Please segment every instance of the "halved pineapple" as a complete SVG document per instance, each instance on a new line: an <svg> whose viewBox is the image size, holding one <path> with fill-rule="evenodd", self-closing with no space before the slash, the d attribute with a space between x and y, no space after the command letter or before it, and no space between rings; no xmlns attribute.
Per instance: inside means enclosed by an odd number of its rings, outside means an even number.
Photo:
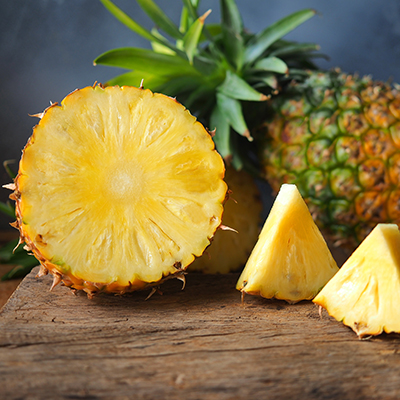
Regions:
<svg viewBox="0 0 400 400"><path fill-rule="evenodd" d="M224 180L224 162L216 151L210 134L184 107L173 99L141 88L94 86L75 91L66 97L59 106L54 104L44 112L23 152L13 196L16 201L17 223L22 239L42 264L42 274L50 270L55 276L55 284L62 279L67 286L83 290L90 294L97 291L118 292L137 290L172 276L182 277L183 272L192 261L203 253L220 224L227 187Z"/></svg>
<svg viewBox="0 0 400 400"><path fill-rule="evenodd" d="M237 289L244 293L285 300L291 303L312 299L338 270L336 263L331 254L326 243L297 188L295 184L283 184L277 196L254 249L237 283Z"/></svg>
<svg viewBox="0 0 400 400"><path fill-rule="evenodd" d="M383 332L400 332L400 231L396 224L382 224L376 226L345 263L340 270L326 285L313 301L326 309L331 316L353 329L360 338L371 335L377 335Z"/></svg>
<svg viewBox="0 0 400 400"><path fill-rule="evenodd" d="M224 207L224 224L235 229L237 231L225 232L219 229L215 234L212 245L208 248L203 256L197 259L190 265L189 270L200 271L206 273L226 273L242 269L248 258L257 240L260 229L262 206L259 190L251 175L242 170L239 171L229 166L226 170L225 180L231 193Z"/></svg>

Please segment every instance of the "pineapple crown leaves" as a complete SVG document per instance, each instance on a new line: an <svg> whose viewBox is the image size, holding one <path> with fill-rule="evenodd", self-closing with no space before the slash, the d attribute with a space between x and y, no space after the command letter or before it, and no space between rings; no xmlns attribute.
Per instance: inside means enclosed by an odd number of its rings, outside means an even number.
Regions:
<svg viewBox="0 0 400 400"><path fill-rule="evenodd" d="M315 68L310 59L319 56L316 44L289 42L281 38L315 15L315 11L310 9L298 11L276 22L257 34L248 33L244 28L242 18L234 0L220 0L221 20L220 24L206 24L205 21L211 10L202 15L198 14L199 0L182 0L183 4L179 27L160 8L153 0L136 0L138 4L155 24L156 28L148 30L126 14L110 0L100 0L110 13L131 30L150 41L153 49L133 48L118 48L105 52L94 60L94 64L123 68L130 71L109 80L108 85L130 85L137 86L143 80L145 86L152 90L174 96L211 129L217 128L213 139L219 152L224 159L231 161L238 170L242 167L244 158L241 154L241 141L231 134L233 130L249 141L253 141L243 107L243 102L262 102L268 99L270 95L277 92L279 79L289 74L291 68Z"/></svg>

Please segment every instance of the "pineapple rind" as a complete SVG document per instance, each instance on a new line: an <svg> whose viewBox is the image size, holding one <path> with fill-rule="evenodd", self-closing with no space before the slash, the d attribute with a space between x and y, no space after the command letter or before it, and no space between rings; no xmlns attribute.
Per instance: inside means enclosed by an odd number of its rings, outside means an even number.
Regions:
<svg viewBox="0 0 400 400"><path fill-rule="evenodd" d="M225 181L228 185L229 191L229 197L224 206L223 220L225 225L236 230L228 232L222 230L218 230L213 238L212 245L205 252L202 257L197 258L189 267L189 271L199 271L210 274L227 273L242 269L248 258L257 240L260 229L262 206L259 189L250 175L243 170L238 171L229 166L226 171Z"/></svg>
<svg viewBox="0 0 400 400"><path fill-rule="evenodd" d="M304 81L289 85L271 102L275 112L271 121L267 121L259 131L260 156L264 169L264 175L276 193L282 183L293 183L297 185L317 224L331 244L352 251L379 222L400 223L399 194L400 115L399 111L400 95L398 87L375 81L368 77L360 77L346 74L339 71L321 72L308 71Z"/></svg>
<svg viewBox="0 0 400 400"><path fill-rule="evenodd" d="M131 87L107 87L94 86L75 91L62 101L61 106L55 105L46 110L24 150L15 184L17 222L21 237L45 268L62 277L66 285L92 292L96 291L117 292L140 289L157 283L170 275L181 274L194 259L202 254L220 224L227 187L224 181L224 165L208 132L181 104L166 96Z"/></svg>
<svg viewBox="0 0 400 400"><path fill-rule="evenodd" d="M295 185L283 184L280 190L261 233L258 241L237 283L237 289L245 293L257 295L267 298L275 298L294 303L299 301L312 299L331 277L337 272L338 268L329 250L325 241L313 220L304 201Z"/></svg>
<svg viewBox="0 0 400 400"><path fill-rule="evenodd" d="M334 276L314 299L313 301L326 309L329 315L354 330L360 338L366 336L394 332L400 332L400 312L398 306L400 299L400 233L397 224L378 224L374 229L360 245L341 268L339 272Z"/></svg>

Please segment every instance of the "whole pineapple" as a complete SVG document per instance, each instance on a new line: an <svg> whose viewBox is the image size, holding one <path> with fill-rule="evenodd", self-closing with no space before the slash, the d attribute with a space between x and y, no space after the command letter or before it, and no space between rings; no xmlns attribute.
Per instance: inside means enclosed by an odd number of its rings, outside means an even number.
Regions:
<svg viewBox="0 0 400 400"><path fill-rule="evenodd" d="M153 50L128 48L111 50L98 57L95 63L132 69L109 83L137 83L141 78L150 87L175 96L204 120L211 129L217 128L214 140L221 155L237 169L254 167L253 151L257 152L263 175L277 192L282 183L295 183L306 201L317 223L331 243L353 249L370 231L377 222L398 222L400 218L399 201L400 194L399 187L399 103L397 90L386 84L337 72L307 72L313 65L311 59L320 55L315 44L289 42L281 39L289 32L315 14L314 10L303 10L290 15L255 34L244 29L240 14L233 0L221 0L221 24L209 27L197 13L199 1L185 0L180 27L175 26L152 0L136 0L151 17L158 27L176 40L173 44L157 30L149 32L116 8L110 0L100 0L122 23L153 42Z"/></svg>
<svg viewBox="0 0 400 400"><path fill-rule="evenodd" d="M292 82L271 103L273 110L272 118L263 124L258 135L263 172L274 190L278 191L282 183L295 183L307 202L316 222L333 244L345 246L352 250L367 236L377 223L384 222L400 223L400 92L388 84L373 81L369 76L362 78L335 70L328 72L308 72L297 81Z"/></svg>

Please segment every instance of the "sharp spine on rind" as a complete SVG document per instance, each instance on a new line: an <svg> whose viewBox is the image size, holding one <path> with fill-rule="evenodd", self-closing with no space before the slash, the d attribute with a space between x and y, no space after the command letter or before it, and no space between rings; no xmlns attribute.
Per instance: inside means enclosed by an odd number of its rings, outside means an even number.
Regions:
<svg viewBox="0 0 400 400"><path fill-rule="evenodd" d="M239 232L233 228L226 226L221 224L218 228L219 229L225 231L231 231L237 233Z"/></svg>
<svg viewBox="0 0 400 400"><path fill-rule="evenodd" d="M186 283L186 279L184 274L180 275L179 276L178 274L177 279L183 282L183 286L182 286L181 290L184 290Z"/></svg>
<svg viewBox="0 0 400 400"><path fill-rule="evenodd" d="M57 273L53 273L53 282L51 287L50 290L51 291L59 284L61 283L62 279L61 275Z"/></svg>
<svg viewBox="0 0 400 400"><path fill-rule="evenodd" d="M8 189L12 191L15 191L16 189L16 185L13 183L8 184L2 185L3 188Z"/></svg>
<svg viewBox="0 0 400 400"><path fill-rule="evenodd" d="M41 264L40 267L40 269L37 275L35 276L38 278L39 278L48 274L48 269Z"/></svg>

